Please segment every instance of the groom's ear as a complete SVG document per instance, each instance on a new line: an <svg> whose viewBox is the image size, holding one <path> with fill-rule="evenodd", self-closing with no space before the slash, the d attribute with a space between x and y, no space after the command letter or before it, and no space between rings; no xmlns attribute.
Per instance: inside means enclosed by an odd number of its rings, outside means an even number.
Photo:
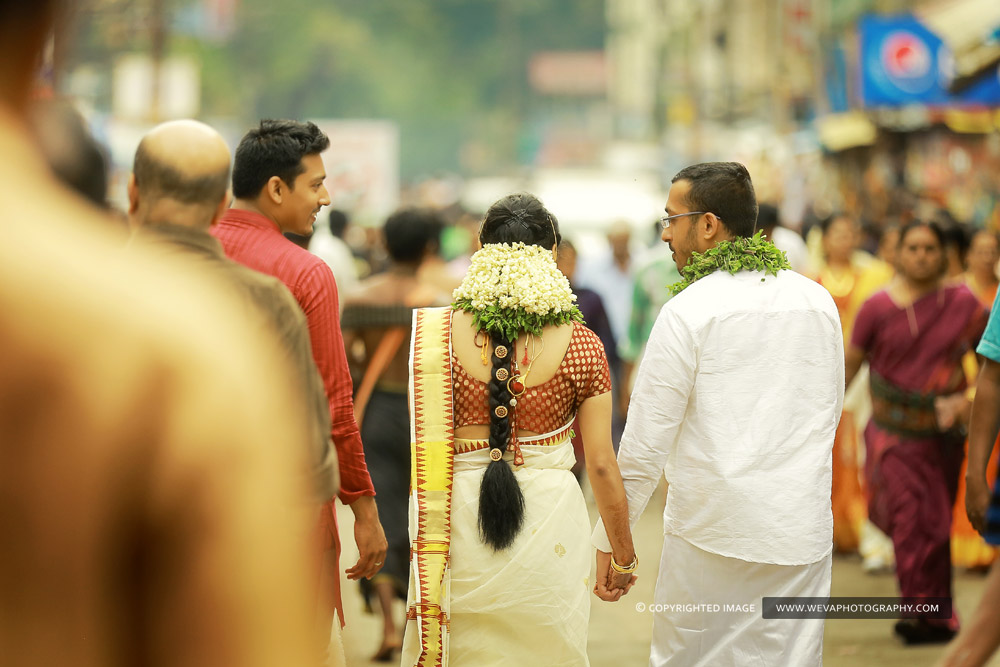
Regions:
<svg viewBox="0 0 1000 667"><path fill-rule="evenodd" d="M709 212L703 215L701 225L703 225L700 230L702 238L706 241L711 242L725 240L731 236L727 227L726 228L721 219L713 213Z"/></svg>

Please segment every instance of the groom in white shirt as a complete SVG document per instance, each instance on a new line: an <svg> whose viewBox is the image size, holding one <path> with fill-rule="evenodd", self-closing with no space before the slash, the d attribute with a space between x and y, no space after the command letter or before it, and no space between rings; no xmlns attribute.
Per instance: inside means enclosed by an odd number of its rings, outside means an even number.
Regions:
<svg viewBox="0 0 1000 667"><path fill-rule="evenodd" d="M662 233L687 284L662 310L653 329L637 375L618 458L634 526L663 474L669 484L664 517L664 542L653 606L654 626L650 665L819 666L822 661L823 620L770 620L762 618L762 597L829 597L832 553L831 453L844 393L844 356L840 319L830 294L818 284L788 269L784 256L762 238L753 238L757 215L756 199L748 171L738 163L704 163L685 168L674 177L668 195ZM593 533L600 568L611 552L602 523Z"/></svg>

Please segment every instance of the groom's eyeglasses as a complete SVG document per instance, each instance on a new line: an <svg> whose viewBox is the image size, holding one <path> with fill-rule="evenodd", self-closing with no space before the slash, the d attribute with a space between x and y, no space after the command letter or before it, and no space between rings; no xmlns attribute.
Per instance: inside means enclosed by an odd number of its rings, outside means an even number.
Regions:
<svg viewBox="0 0 1000 667"><path fill-rule="evenodd" d="M689 212L687 213L683 213L672 215L665 216L660 218L660 224L662 229L667 229L671 225L671 221L678 218L690 216L702 215L708 212Z"/></svg>

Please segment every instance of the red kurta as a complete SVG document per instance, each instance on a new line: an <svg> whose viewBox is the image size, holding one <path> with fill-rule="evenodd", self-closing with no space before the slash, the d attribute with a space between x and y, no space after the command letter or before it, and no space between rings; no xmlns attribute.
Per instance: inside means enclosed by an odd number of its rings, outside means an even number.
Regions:
<svg viewBox="0 0 1000 667"><path fill-rule="evenodd" d="M283 282L295 297L307 318L314 359L322 376L329 403L332 427L331 434L338 454L341 486L338 496L344 504L349 504L363 496L375 494L365 461L362 444L353 411L352 386L339 320L338 292L332 271L324 261L285 239L276 223L261 214L245 210L229 209L210 231L220 241L228 257L255 270L274 276ZM327 526L326 547L335 549L339 572L340 546L336 528L335 508L332 499L324 508L321 524ZM334 577L336 606L343 622L343 613L339 589L339 577Z"/></svg>

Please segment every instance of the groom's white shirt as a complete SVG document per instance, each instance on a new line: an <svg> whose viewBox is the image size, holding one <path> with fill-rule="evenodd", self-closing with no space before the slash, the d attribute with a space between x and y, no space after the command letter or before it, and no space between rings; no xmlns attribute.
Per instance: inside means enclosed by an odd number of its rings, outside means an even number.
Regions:
<svg viewBox="0 0 1000 667"><path fill-rule="evenodd" d="M664 519L665 531L705 551L750 562L792 565L816 563L832 552L831 472L833 440L842 409L844 389L844 349L839 315L830 294L820 285L787 269L774 276L745 271L732 275L719 271L697 281L664 306L653 328L636 378L618 458L628 498L631 525L635 524L663 474L669 483ZM597 523L592 542L599 550L612 551L602 522Z"/></svg>

